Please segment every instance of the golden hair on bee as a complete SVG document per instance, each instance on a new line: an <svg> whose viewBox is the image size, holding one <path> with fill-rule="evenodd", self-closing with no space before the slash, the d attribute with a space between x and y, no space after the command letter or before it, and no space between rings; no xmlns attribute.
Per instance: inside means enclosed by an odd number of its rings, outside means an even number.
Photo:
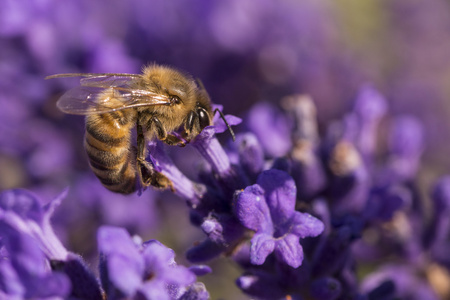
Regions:
<svg viewBox="0 0 450 300"><path fill-rule="evenodd" d="M91 169L105 187L114 192L126 194L133 193L141 186L146 187L151 185L157 188L173 188L172 182L165 176L155 170L153 165L145 159L147 152L146 146L147 142L156 138L169 145L185 146L207 126L212 125L213 112L210 99L202 84L189 75L174 68L153 64L143 68L142 74L110 73L80 73L58 74L46 77L46 79L70 77L82 77L81 84L65 93L57 102L58 108L67 114L86 115L86 130L84 144ZM137 135L136 146L131 141L133 127L136 128ZM220 112L234 139L234 134L220 111Z"/></svg>

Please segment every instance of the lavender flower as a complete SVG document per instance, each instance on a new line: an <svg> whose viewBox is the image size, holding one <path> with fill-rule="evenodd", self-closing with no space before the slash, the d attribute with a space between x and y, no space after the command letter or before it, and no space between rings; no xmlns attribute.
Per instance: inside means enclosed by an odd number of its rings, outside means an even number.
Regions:
<svg viewBox="0 0 450 300"><path fill-rule="evenodd" d="M249 130L256 135L269 156L276 157L285 155L291 147L290 131L292 126L286 118L272 105L268 103L261 103L252 108L247 116L246 121Z"/></svg>
<svg viewBox="0 0 450 300"><path fill-rule="evenodd" d="M46 262L45 256L34 239L28 235L14 230L2 222L0 229L3 233L2 238L3 245L10 254L2 262L0 267L1 271L1 294L5 297L29 298L36 297L40 298L55 297L65 297L69 295L71 288L70 280L64 274L57 272L52 272Z"/></svg>
<svg viewBox="0 0 450 300"><path fill-rule="evenodd" d="M68 252L61 243L55 234L50 223L50 219L55 209L60 203L65 196L66 191L44 207L41 207L39 201L34 195L27 191L23 190L11 190L0 193L0 209L2 221L6 223L18 232L23 232L32 237L38 242L40 247L50 259L60 260L64 260L68 257Z"/></svg>
<svg viewBox="0 0 450 300"><path fill-rule="evenodd" d="M295 211L295 202L296 190L294 182L286 173L276 170L269 170L264 172L258 177L257 184L247 187L244 191L237 194L234 201L234 210L237 217L244 226L256 232L251 240L252 244L250 256L252 264L260 265L264 263L268 255L274 252L277 258L294 268L300 267L303 259L303 251L299 241L300 238L319 235L323 230L323 224L317 219L308 214Z"/></svg>
<svg viewBox="0 0 450 300"><path fill-rule="evenodd" d="M193 295L198 294L200 299L205 299L209 296L200 287L194 288L198 291L188 289L187 295L183 296L183 290L195 282L195 275L185 267L177 265L174 260L174 252L157 241L153 240L143 243L136 244L131 238L126 231L120 228L110 227L100 227L98 234L99 248L101 256L100 266L102 282L109 300L110 299L134 298L151 299L196 299Z"/></svg>
<svg viewBox="0 0 450 300"><path fill-rule="evenodd" d="M174 252L155 240L137 244L129 236L124 229L115 227L102 227L99 231L99 247L101 258L102 287L81 257L67 251L62 245L53 232L49 219L54 209L63 198L64 194L52 201L43 209L35 196L25 190L11 190L0 194L1 217L0 222L4 261L0 265L0 294L5 297L30 298L70 297L77 299L103 299L102 288L106 293L109 299L128 297L145 297L149 299L208 299L209 294L201 283L192 284L195 280L195 274L203 275L212 271L206 266L195 266L190 269L175 265Z"/></svg>
<svg viewBox="0 0 450 300"><path fill-rule="evenodd" d="M378 286L384 282L393 282L395 286L395 296L411 299L439 299L438 295L434 292L428 284L424 282L414 275L414 270L405 266L388 266L368 276L362 286L363 291L371 290Z"/></svg>
<svg viewBox="0 0 450 300"><path fill-rule="evenodd" d="M67 251L56 236L50 224L50 218L55 208L66 194L64 193L44 207L41 207L37 198L26 190L13 190L3 192L0 196L1 215L0 222L0 231L3 245L7 251L6 258L1 267L1 292L8 296L29 298L66 297L70 296L85 299L101 299L100 288L96 280L80 257Z"/></svg>
<svg viewBox="0 0 450 300"><path fill-rule="evenodd" d="M327 179L320 157L319 140L316 110L312 98L306 95L294 95L285 97L281 101L282 107L292 120L294 127L290 135L294 145L290 151L291 165L291 174L297 184L298 194L299 199L309 200L315 197L324 189Z"/></svg>

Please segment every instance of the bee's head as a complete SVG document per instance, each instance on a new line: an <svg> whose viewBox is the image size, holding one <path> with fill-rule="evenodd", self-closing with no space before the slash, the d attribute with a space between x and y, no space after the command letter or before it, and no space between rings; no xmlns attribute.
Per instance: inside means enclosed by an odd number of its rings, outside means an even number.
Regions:
<svg viewBox="0 0 450 300"><path fill-rule="evenodd" d="M233 131L229 125L225 117L222 112L218 109L212 110L211 103L207 94L203 89L204 93L203 93L198 97L198 101L196 104L195 109L189 112L185 120L185 130L184 132L186 141L189 141L201 132L204 128L208 126L213 125L213 116L217 111L229 130L234 142L235 136Z"/></svg>

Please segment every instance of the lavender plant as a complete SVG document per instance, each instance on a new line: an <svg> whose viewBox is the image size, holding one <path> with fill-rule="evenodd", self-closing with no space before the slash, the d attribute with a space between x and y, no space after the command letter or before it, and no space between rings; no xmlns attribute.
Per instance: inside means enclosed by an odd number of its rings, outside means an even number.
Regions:
<svg viewBox="0 0 450 300"><path fill-rule="evenodd" d="M435 175L448 173L447 75L449 70L448 4L445 0L340 1L334 2L319 0L285 1L263 0L256 5L248 0L214 2L203 0L169 2L164 0L98 1L37 1L20 0L0 2L0 237L0 299L205 299L210 298L301 299L449 299L449 178ZM44 76L64 72L138 72L140 67L153 61L183 69L202 79L214 102L225 104L224 111L241 117L226 116L237 133L235 144L226 139L225 126L219 119L181 152L154 141L148 145L149 160L174 183L176 193L150 190L127 197L107 192L89 172L82 147L83 120L60 115L54 104L61 92L77 84L65 81L45 82ZM212 275L220 279L221 291L214 290L211 284L204 285ZM228 265L239 274L229 276L222 266ZM365 84L369 80L383 92ZM231 291L235 284L243 295ZM192 228L182 222L188 218Z"/></svg>
<svg viewBox="0 0 450 300"><path fill-rule="evenodd" d="M267 132L246 131L238 134L236 143L224 148L214 135L227 130L223 120L216 117L213 126L206 127L191 144L206 160L199 170L195 180L187 177L174 164L161 142L153 141L149 144L149 161L173 182L175 193L185 200L190 210L190 222L201 229L206 236L204 240L187 251L186 256L191 263L204 263L222 254L241 268L242 274L235 282L244 293L258 299L439 299L439 293L445 293L435 283L446 279L449 222L446 216L449 200L449 179L445 177L438 182L432 193L432 218L426 218L414 180L423 146L423 131L419 122L410 116L395 117L392 121L385 154L380 164L375 146L381 119L387 111L385 99L369 85L361 89L353 110L339 122L332 124L322 139L318 133L313 102L308 96L294 95L281 100L286 112L276 111L270 104L255 107L261 114L250 113L246 122L251 126L260 115L270 121L282 122L291 133L287 136L275 126L267 126ZM98 231L98 242L100 279L96 278L81 257L66 250L54 233L50 224L50 217L63 198L65 193L43 207L35 196L23 190L10 190L2 193L0 199L3 255L1 291L5 297L55 297L87 299L208 299L209 295L202 283L196 283L196 275L204 275L212 270L206 266L183 267L174 262L174 252L155 240L144 242L137 237L133 238L121 227L102 226ZM271 157L272 148L265 149L259 141L278 134L278 138L292 145L282 157ZM227 115L227 122L232 125L240 124L241 119Z"/></svg>

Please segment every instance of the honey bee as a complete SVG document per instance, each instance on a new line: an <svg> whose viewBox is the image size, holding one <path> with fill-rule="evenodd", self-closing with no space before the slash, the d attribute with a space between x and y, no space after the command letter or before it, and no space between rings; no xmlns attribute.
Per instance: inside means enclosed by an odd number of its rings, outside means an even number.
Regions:
<svg viewBox="0 0 450 300"><path fill-rule="evenodd" d="M84 144L91 169L105 187L111 191L124 194L134 193L140 187L173 188L172 182L163 174L156 171L152 163L146 160L146 143L156 138L169 145L184 146L197 136L207 126L212 125L213 114L211 101L202 84L189 75L169 67L156 65L151 65L144 68L142 74L102 73L79 73L57 74L46 77L46 79L69 77L82 77L80 85L63 94L57 103L57 107L65 113L86 116L85 121L86 128ZM133 128L136 128L136 145L131 141ZM220 111L216 109L224 120L234 140L234 134Z"/></svg>

